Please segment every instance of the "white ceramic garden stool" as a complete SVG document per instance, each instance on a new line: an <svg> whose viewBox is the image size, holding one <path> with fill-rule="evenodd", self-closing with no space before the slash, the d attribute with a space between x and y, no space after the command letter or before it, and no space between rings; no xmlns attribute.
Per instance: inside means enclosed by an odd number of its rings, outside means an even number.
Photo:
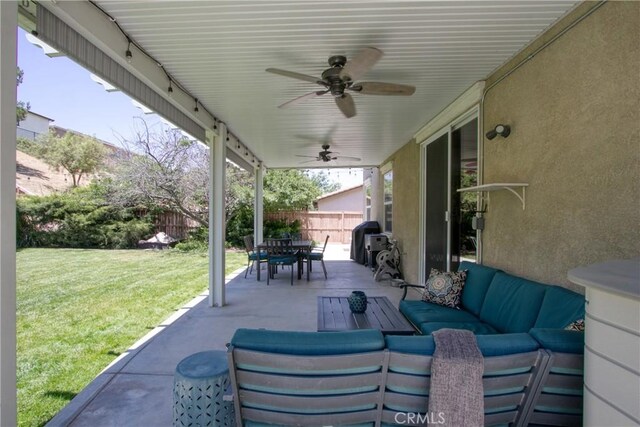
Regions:
<svg viewBox="0 0 640 427"><path fill-rule="evenodd" d="M234 408L232 399L225 399L225 393L230 387L229 371L226 351L204 351L188 356L177 365L174 377L174 385L173 426L190 427L210 427L233 426L235 423Z"/></svg>

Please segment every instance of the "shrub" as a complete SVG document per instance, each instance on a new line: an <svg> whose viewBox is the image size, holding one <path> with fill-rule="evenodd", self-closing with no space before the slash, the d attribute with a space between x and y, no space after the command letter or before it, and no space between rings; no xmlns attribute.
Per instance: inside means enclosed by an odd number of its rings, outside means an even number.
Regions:
<svg viewBox="0 0 640 427"><path fill-rule="evenodd" d="M254 214L252 208L245 206L238 209L235 214L228 221L226 227L226 242L230 245L236 247L244 247L244 242L243 238L244 236L253 234L254 224Z"/></svg>
<svg viewBox="0 0 640 427"><path fill-rule="evenodd" d="M17 247L61 247L84 248L134 248L139 240L153 232L153 225L148 217L137 217L132 209L113 206L106 202L104 189L98 184L92 184L88 187L76 188L64 193L42 196L25 196L17 199Z"/></svg>
<svg viewBox="0 0 640 427"><path fill-rule="evenodd" d="M264 223L264 238L279 238L286 234L300 233L300 220L295 220L290 223L284 220L266 220Z"/></svg>
<svg viewBox="0 0 640 427"><path fill-rule="evenodd" d="M41 158L41 150L42 144L36 141L21 137L17 138L16 146L17 150L25 153L37 158Z"/></svg>

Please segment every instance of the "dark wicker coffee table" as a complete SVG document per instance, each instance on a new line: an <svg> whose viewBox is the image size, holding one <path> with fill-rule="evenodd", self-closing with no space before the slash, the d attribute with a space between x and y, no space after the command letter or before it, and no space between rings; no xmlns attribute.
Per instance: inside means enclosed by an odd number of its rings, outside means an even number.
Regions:
<svg viewBox="0 0 640 427"><path fill-rule="evenodd" d="M317 305L318 315L318 332L330 332L361 329L379 329L383 334L412 335L416 332L411 325L386 297L368 297L368 307L365 313L355 314L350 311L347 297L329 297L319 296Z"/></svg>

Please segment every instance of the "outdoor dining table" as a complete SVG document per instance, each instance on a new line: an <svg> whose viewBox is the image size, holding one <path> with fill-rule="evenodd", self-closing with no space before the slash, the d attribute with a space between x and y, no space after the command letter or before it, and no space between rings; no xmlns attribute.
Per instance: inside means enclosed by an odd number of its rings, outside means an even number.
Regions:
<svg viewBox="0 0 640 427"><path fill-rule="evenodd" d="M311 251L313 247L313 241L309 240L292 240L292 248L298 251L298 281L302 276L302 262L301 258L307 257L307 281L311 280L310 279L309 268L310 259L309 259ZM267 247L266 243L262 242L255 247L259 254L261 251L266 251ZM260 262L261 264L260 256L258 256L257 263L257 280L260 281Z"/></svg>

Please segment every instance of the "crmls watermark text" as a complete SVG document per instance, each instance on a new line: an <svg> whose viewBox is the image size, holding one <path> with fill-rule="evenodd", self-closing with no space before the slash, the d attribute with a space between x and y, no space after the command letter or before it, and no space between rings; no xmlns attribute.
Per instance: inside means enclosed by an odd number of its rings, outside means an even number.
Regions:
<svg viewBox="0 0 640 427"><path fill-rule="evenodd" d="M397 412L394 417L394 421L398 424L403 425L421 425L426 424L430 425L443 424L445 423L445 417L443 412L434 413L434 412L419 413L405 412Z"/></svg>

